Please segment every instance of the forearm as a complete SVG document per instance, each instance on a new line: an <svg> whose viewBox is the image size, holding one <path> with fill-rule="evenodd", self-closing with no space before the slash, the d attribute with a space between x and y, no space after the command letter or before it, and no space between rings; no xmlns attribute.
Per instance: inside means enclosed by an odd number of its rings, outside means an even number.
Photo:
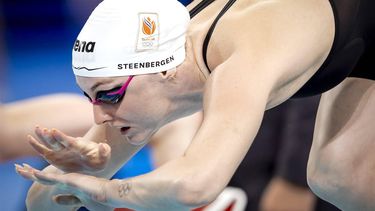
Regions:
<svg viewBox="0 0 375 211"><path fill-rule="evenodd" d="M56 171L51 167L41 172L33 168L34 173L28 175L34 175L38 182L55 186L36 186L30 193L28 198L30 199L27 204L29 210L74 210L75 206L61 206L50 200L43 202L43 197L51 200L51 195L60 194L72 194L78 197L81 202L91 210L98 210L103 211L103 208L120 207L131 208L137 210L187 210L193 207L206 203L206 201L202 201L201 193L212 190L205 190L204 187L194 184L195 180L187 179L186 175L190 175L197 170L191 162L186 163L187 159L183 157L170 162L153 172L127 180L109 180L76 173L60 174L52 173ZM30 171L27 169L20 167L20 171ZM76 207L82 203L75 203ZM200 199L194 201L190 198ZM56 189L48 188L49 187L57 187ZM58 188L66 191L59 191ZM190 183L185 182L190 180Z"/></svg>
<svg viewBox="0 0 375 211"><path fill-rule="evenodd" d="M184 157L182 157L169 162L161 167L150 173L129 179L119 180L112 180L104 185L103 197L106 204L115 207L124 207L134 209L138 211L143 210L190 210L195 207L203 205L209 202L205 198L203 195L203 188L197 185L201 182L199 179L191 181L189 177L195 173L200 167L195 166ZM212 190L204 190L209 192Z"/></svg>
<svg viewBox="0 0 375 211"><path fill-rule="evenodd" d="M12 113L9 105L0 105L0 117L4 124L1 124L0 133L0 145L2 146L0 149L0 162L4 162L21 156L36 155L35 151L33 151L31 147L26 144L25 145L26 135L24 132L26 129L22 123L18 124L17 123L19 119Z"/></svg>
<svg viewBox="0 0 375 211"><path fill-rule="evenodd" d="M234 140L239 142L238 137L234 137L232 133L225 130L226 126L219 124L216 129L215 137L210 138L206 137L205 132L199 133L194 139L186 153L181 157L169 162L152 172L148 174L133 178L129 180L118 181L114 180L110 181L104 192L110 205L118 207L126 207L138 210L151 209L156 208L160 210L178 210L189 209L207 204L216 199L216 198L226 186L247 149L244 145L227 147L219 143Z"/></svg>
<svg viewBox="0 0 375 211"><path fill-rule="evenodd" d="M0 117L5 124L2 124L0 130L0 142L2 147L0 150L0 160L7 160L16 158L22 156L33 156L37 154L27 142L27 135L32 134L34 128L37 124L43 127L47 126L51 128L57 128L72 136L83 136L93 124L92 111L91 105L82 97L75 94L54 94L45 96L32 98L5 104L0 106ZM55 112L62 110L69 110L69 116L62 112Z"/></svg>

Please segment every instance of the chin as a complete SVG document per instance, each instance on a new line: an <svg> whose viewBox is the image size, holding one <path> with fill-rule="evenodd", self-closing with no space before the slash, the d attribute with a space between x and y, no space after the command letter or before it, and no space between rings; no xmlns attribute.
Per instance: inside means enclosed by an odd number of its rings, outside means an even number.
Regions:
<svg viewBox="0 0 375 211"><path fill-rule="evenodd" d="M149 141L144 139L138 140L139 139L128 138L127 141L128 139L128 143L132 144L130 145L138 146L146 144L146 143Z"/></svg>
<svg viewBox="0 0 375 211"><path fill-rule="evenodd" d="M146 144L150 140L151 134L147 133L139 133L134 135L128 136L127 140L128 142L129 143L133 145L138 146Z"/></svg>

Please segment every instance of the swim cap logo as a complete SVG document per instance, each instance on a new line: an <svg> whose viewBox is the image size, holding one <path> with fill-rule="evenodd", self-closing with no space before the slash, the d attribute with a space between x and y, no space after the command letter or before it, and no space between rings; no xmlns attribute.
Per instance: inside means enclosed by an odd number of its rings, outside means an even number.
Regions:
<svg viewBox="0 0 375 211"><path fill-rule="evenodd" d="M151 35L155 32L156 28L156 26L155 21L154 21L149 17L143 19L143 23L142 32L146 35Z"/></svg>
<svg viewBox="0 0 375 211"><path fill-rule="evenodd" d="M94 52L95 44L95 42L91 42L91 41L89 42L76 40L74 46L73 50L79 52L85 52L89 53Z"/></svg>
<svg viewBox="0 0 375 211"><path fill-rule="evenodd" d="M160 25L157 13L139 13L139 26L138 31L137 46L136 50L139 51L157 49L159 45L159 29Z"/></svg>

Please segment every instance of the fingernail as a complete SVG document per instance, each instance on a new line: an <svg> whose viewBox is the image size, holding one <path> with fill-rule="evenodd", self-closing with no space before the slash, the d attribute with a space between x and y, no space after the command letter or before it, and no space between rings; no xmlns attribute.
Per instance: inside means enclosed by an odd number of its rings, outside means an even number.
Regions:
<svg viewBox="0 0 375 211"><path fill-rule="evenodd" d="M22 168L23 167L18 164L14 164L15 168L18 169Z"/></svg>
<svg viewBox="0 0 375 211"><path fill-rule="evenodd" d="M53 196L52 199L54 202L58 203L57 198L57 196Z"/></svg>
<svg viewBox="0 0 375 211"><path fill-rule="evenodd" d="M29 168L33 168L31 166L25 163L23 163L23 165Z"/></svg>
<svg viewBox="0 0 375 211"><path fill-rule="evenodd" d="M107 152L108 151L106 145L102 143L100 143L100 146L104 152Z"/></svg>
<svg viewBox="0 0 375 211"><path fill-rule="evenodd" d="M40 126L37 126L35 130L35 132L41 134L42 130L41 130Z"/></svg>
<svg viewBox="0 0 375 211"><path fill-rule="evenodd" d="M31 166L27 165L29 164L23 163L22 166L23 164L23 169L27 170L27 171L31 170Z"/></svg>
<svg viewBox="0 0 375 211"><path fill-rule="evenodd" d="M53 128L52 131L52 135L55 137L59 137L59 134L57 129Z"/></svg>
<svg viewBox="0 0 375 211"><path fill-rule="evenodd" d="M55 132L54 130L52 134L53 136L53 137L59 140L62 140L62 138L60 134L59 134L57 130L55 130Z"/></svg>

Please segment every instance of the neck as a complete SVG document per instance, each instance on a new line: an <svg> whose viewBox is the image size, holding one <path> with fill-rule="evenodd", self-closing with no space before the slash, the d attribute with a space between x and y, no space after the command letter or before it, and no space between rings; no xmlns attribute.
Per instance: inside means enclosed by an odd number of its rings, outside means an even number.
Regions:
<svg viewBox="0 0 375 211"><path fill-rule="evenodd" d="M167 121L172 121L192 114L202 109L203 105L203 96L205 83L207 79L207 74L199 68L196 61L191 44L190 40L187 40L186 49L186 58L183 64L181 64L177 69L176 76L171 82L171 86L174 86L170 89L171 91L170 99L171 103L170 109L170 116Z"/></svg>

